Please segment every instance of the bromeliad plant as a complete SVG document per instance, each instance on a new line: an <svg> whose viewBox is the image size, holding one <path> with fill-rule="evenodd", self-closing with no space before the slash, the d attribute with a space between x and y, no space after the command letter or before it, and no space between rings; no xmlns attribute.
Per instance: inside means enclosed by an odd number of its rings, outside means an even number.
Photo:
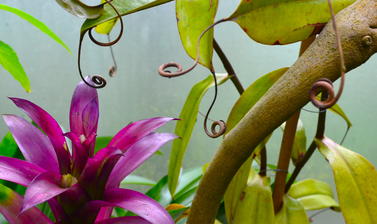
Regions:
<svg viewBox="0 0 377 224"><path fill-rule="evenodd" d="M98 99L97 91L82 82L77 86L72 98L70 112L70 132L64 133L57 122L44 110L26 99L9 98L32 119L38 127L15 115L3 115L4 120L18 145L26 161L14 158L0 156L0 179L10 181L27 187L24 197L1 185L0 211L10 223L75 223L79 224L90 223L111 223L164 224L174 223L171 217L160 204L143 194L133 190L119 188L120 182L158 150L164 144L176 138L174 134L153 132L158 128L175 119L166 117L156 117L135 122L128 125L116 134L106 147L95 153L94 151L99 114ZM138 216L111 218L113 207L119 207L132 212ZM56 220L50 220L35 206L47 201ZM72 143L70 148L69 142L65 137Z"/></svg>

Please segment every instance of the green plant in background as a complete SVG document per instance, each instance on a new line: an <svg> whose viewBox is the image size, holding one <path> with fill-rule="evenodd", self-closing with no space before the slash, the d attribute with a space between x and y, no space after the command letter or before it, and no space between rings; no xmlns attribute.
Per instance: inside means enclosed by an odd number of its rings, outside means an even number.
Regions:
<svg viewBox="0 0 377 224"><path fill-rule="evenodd" d="M16 53L9 45L0 40L0 65L12 75L21 85L27 92L31 92L30 82L23 67L20 62ZM12 13L27 21L43 32L65 48L69 52L71 52L67 45L53 32L43 23L37 19L27 13L15 8L2 4L0 4L0 10Z"/></svg>
<svg viewBox="0 0 377 224"><path fill-rule="evenodd" d="M183 47L195 63L186 70L180 64L172 62L161 65L158 70L161 76L172 78L186 74L200 64L209 70L210 76L193 86L182 108L174 133L180 137L173 141L167 174L157 182L137 176L127 177L121 184L140 184L152 187L145 194L160 203L170 214L169 222L196 224L230 223L235 224L263 223L270 224L305 224L311 222L306 211L331 209L342 214L347 224L376 223L377 201L377 170L366 158L341 146L344 139L339 144L325 136L327 109L342 117L346 123L348 131L352 124L337 102L343 90L346 72L359 66L377 51L377 0L309 0L305 1L287 0L241 0L238 6L230 16L215 21L218 0L175 0L177 25ZM277 45L301 42L301 47L297 61L290 67L276 70L262 76L245 89L237 77L232 65L215 39L214 27L225 22L234 22L253 40L265 45ZM163 4L172 0L105 0L97 6L89 6L78 0L63 1L57 0L58 4L71 13L86 20L81 27L78 60L78 69L83 82L94 89L106 86L106 80L98 75L86 80L81 70L80 59L83 38L87 33L90 39L99 46L112 46L120 40L123 32L123 16ZM215 88L215 96L204 118L204 130L209 137L215 138L224 135L222 142L213 160L202 167L183 172L183 159L195 125L201 100L210 86ZM226 121L215 121L207 131L207 118L217 98L218 85L228 81L232 82L240 95ZM333 171L338 202L336 200L329 184L315 179L306 178L296 181L300 172L317 149L329 163ZM310 100L317 108L318 121L315 135L308 148L305 127L300 118L300 111ZM101 223L158 223L157 219L148 219L143 216L146 222L142 222L134 216L132 208L123 206L126 210L118 208L112 213L117 218L96 222ZM269 164L266 145L276 129L284 130L277 164ZM121 30L115 40L103 44L93 37L92 30L109 35L116 20L120 20ZM5 207L0 210L7 218L9 210L13 215L26 204L8 189L4 187L8 199L20 202L15 206ZM213 59L215 51L228 74L216 73ZM5 156L15 157L16 147L8 134L2 143L13 152ZM103 208L110 204L98 203L96 209L101 209L98 217L109 218L112 210ZM109 145L109 138L98 137L98 147ZM336 94L331 83L341 77L340 89ZM74 144L82 140L80 136L70 136ZM32 211L45 216L33 206L38 203L33 203ZM96 172L101 172L109 167L100 166ZM27 189L25 201L30 201ZM88 160L96 158L91 153ZM176 68L176 72L167 69ZM36 199L43 196L36 194ZM293 168L289 169L291 161Z"/></svg>

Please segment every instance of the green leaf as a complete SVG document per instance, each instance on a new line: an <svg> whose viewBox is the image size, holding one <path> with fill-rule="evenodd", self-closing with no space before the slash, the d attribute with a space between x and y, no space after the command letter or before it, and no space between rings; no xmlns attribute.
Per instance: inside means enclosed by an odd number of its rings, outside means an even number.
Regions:
<svg viewBox="0 0 377 224"><path fill-rule="evenodd" d="M12 75L14 79L18 81L21 85L27 92L31 92L30 83L30 82L20 62L16 53L10 46L5 43L1 41L0 42L0 65Z"/></svg>
<svg viewBox="0 0 377 224"><path fill-rule="evenodd" d="M282 68L277 70L276 70L267 74L263 76L258 79L247 88L237 101L233 107L229 115L226 123L227 125L227 133L236 126L236 125L243 117L257 102L267 91L289 68Z"/></svg>
<svg viewBox="0 0 377 224"><path fill-rule="evenodd" d="M197 116L199 111L199 107L201 100L207 91L210 87L214 86L214 80L211 74L210 76L194 85L191 90L182 109L179 117L181 120L177 122L175 130L175 134L180 137L180 138L173 141L172 148L170 155L168 171L169 183L169 189L172 195L174 195L178 184L184 155L191 137L192 132L195 125ZM230 78L226 75L217 75L217 80L219 85L223 83Z"/></svg>
<svg viewBox="0 0 377 224"><path fill-rule="evenodd" d="M60 6L73 15L77 16L81 18L87 18L94 19L100 17L103 12L104 4L102 4L95 6L90 6L83 3L79 0L56 0L56 1Z"/></svg>
<svg viewBox="0 0 377 224"><path fill-rule="evenodd" d="M337 144L330 139L325 137L324 139L316 141L320 151L332 167L340 206L345 220L347 224L372 224L377 223L377 172L374 166L365 158L359 154L349 150Z"/></svg>
<svg viewBox="0 0 377 224"><path fill-rule="evenodd" d="M347 125L348 130L351 126L352 128L352 124L350 120L341 107L337 104L336 104L330 108L328 109L332 112L342 117L347 124Z"/></svg>
<svg viewBox="0 0 377 224"><path fill-rule="evenodd" d="M235 215L237 211L237 204L238 204L240 200L239 200L243 192L246 187L249 176L253 176L256 174L254 170L250 168L253 160L253 155L251 155L238 170L235 176L233 176L232 180L227 188L227 189L224 195L224 200L225 212L227 220L229 223L233 223Z"/></svg>
<svg viewBox="0 0 377 224"><path fill-rule="evenodd" d="M119 0L111 2L114 6L122 16L137 12L143 10L163 4L171 1L173 0ZM84 23L81 28L81 34L85 33L85 32L91 28L110 20L117 18L117 15L112 7L107 4L104 6L104 10L100 17L99 17L95 19L87 19Z"/></svg>
<svg viewBox="0 0 377 224"><path fill-rule="evenodd" d="M96 138L95 149L95 153L99 151L101 149L105 148L109 143L113 137L109 136L101 136L103 137L98 137Z"/></svg>
<svg viewBox="0 0 377 224"><path fill-rule="evenodd" d="M330 186L326 183L318 180L312 179L307 179L298 182L292 185L288 193L289 196L298 200L304 208L306 210L317 210L327 208L333 208L336 210L340 210L339 205L334 199L332 190Z"/></svg>
<svg viewBox="0 0 377 224"><path fill-rule="evenodd" d="M305 154L306 150L306 141L307 141L305 129L301 120L299 118L296 131L293 145L292 150L291 157L294 164L297 165L297 162L303 158ZM281 126L283 131L285 127L285 126L285 124L284 122Z"/></svg>
<svg viewBox="0 0 377 224"><path fill-rule="evenodd" d="M118 19L113 19L111 20L110 20L101 24L100 24L95 27L95 31L100 34L108 35L112 30L116 23ZM101 3L105 3L107 1L105 0L101 0Z"/></svg>
<svg viewBox="0 0 377 224"><path fill-rule="evenodd" d="M146 195L160 203L161 205L165 207L171 203L172 199L172 198L169 192L167 182L168 184L168 176L165 176L159 180L156 185L154 185L151 189L147 191Z"/></svg>
<svg viewBox="0 0 377 224"><path fill-rule="evenodd" d="M297 200L292 198L288 196L284 196L283 205L282 209L277 213L275 221L275 224L309 224L309 220L302 205Z"/></svg>
<svg viewBox="0 0 377 224"><path fill-rule="evenodd" d="M327 0L307 0L303 1L291 0L242 0L236 10L228 19L237 23L247 34L251 38L259 43L268 44L287 44L307 39L311 35L318 32L318 29L330 20L331 15L328 8L328 4ZM333 6L335 13L353 3L356 0L333 0Z"/></svg>
<svg viewBox="0 0 377 224"><path fill-rule="evenodd" d="M234 219L235 220L229 223L239 224L259 223L268 224L274 224L274 212L272 196L271 188L267 177L262 177L259 175L255 175L253 179L248 183L246 187L243 191L241 196L237 198L239 200L235 214Z"/></svg>
<svg viewBox="0 0 377 224"><path fill-rule="evenodd" d="M15 14L23 19L27 21L46 34L58 43L64 47L67 51L71 53L70 49L69 48L54 32L50 30L50 28L40 21L32 16L20 10L6 5L0 4L0 10L4 10Z"/></svg>
<svg viewBox="0 0 377 224"><path fill-rule="evenodd" d="M176 0L176 9L177 23L180 36L183 45L188 55L194 59L197 59L198 40L202 32L208 27L214 23L214 19L217 11L218 0ZM200 41L199 58L199 63L205 66L210 69L212 68L213 42L213 29L211 29L202 37Z"/></svg>
<svg viewBox="0 0 377 224"><path fill-rule="evenodd" d="M125 185L129 184L138 185L153 186L157 183L156 182L152 180L141 176L133 175L128 175L121 183L121 187L125 188Z"/></svg>
<svg viewBox="0 0 377 224"><path fill-rule="evenodd" d="M1 142L0 143L0 155L3 156L17 158L22 158L18 156L21 154L20 153L19 149L11 133L9 131L3 138Z"/></svg>
<svg viewBox="0 0 377 224"><path fill-rule="evenodd" d="M180 198L187 192L190 191L195 188L196 189L199 183L199 181L203 175L203 169L202 167L198 167L189 171L183 172L179 179L179 183L177 187L176 192L174 196L175 199Z"/></svg>

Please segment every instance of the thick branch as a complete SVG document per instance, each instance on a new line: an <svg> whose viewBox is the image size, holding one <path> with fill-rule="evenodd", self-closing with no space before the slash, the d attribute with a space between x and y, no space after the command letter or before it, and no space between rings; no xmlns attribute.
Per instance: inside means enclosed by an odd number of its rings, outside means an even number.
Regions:
<svg viewBox="0 0 377 224"><path fill-rule="evenodd" d="M295 112L306 104L309 100L309 92L312 84L321 78L327 78L334 81L340 76L339 63L339 54L336 48L336 39L330 22L315 41L297 61L258 102L245 116L234 129L230 131L224 139L211 163L202 179L191 208L191 213L188 220L188 224L212 224L226 188L239 168L251 154L253 149L270 133ZM340 12L336 17L344 53L347 71L359 66L377 51L377 31L373 29L377 24L377 4L375 0L360 0Z"/></svg>

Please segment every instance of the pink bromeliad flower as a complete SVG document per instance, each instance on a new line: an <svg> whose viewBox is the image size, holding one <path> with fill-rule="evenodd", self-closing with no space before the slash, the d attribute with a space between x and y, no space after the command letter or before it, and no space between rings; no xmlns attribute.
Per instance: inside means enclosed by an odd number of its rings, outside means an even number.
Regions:
<svg viewBox="0 0 377 224"><path fill-rule="evenodd" d="M91 223L102 224L124 223L131 224L173 224L174 222L170 216L160 204L143 194L133 190L119 188L120 182L157 151L164 144L176 138L174 134L153 132L174 118L156 117L135 122L130 124L117 133L106 147L94 153L95 143L99 112L97 91L81 82L77 86L72 98L70 112L70 132L64 134L55 119L41 108L28 100L16 98L9 98L21 109L38 125L41 130L22 118L15 115L2 115L20 149L26 161L14 158L0 156L0 179L10 181L27 187L23 198L16 193L7 189L9 200L3 202L0 194L0 211L10 223L24 224L37 223L43 224L54 223L50 220L35 206L44 202L48 202L55 217L55 223L63 224L87 224ZM111 218L112 207L119 207L132 212L138 216ZM70 138L72 147L70 151L65 137Z"/></svg>

